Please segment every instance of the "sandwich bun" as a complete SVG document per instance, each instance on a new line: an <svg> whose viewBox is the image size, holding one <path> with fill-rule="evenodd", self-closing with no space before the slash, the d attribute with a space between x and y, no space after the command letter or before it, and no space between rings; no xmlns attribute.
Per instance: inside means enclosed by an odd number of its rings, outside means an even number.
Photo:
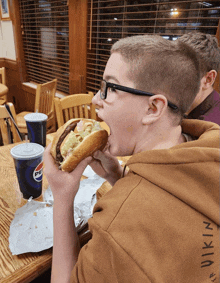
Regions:
<svg viewBox="0 0 220 283"><path fill-rule="evenodd" d="M65 171L70 172L75 169L80 162L87 157L92 155L96 150L102 150L105 146L107 142L108 138L108 132L101 127L99 122L91 119L84 119L72 119L70 120L57 130L56 134L52 142L51 153L57 164L61 170Z"/></svg>

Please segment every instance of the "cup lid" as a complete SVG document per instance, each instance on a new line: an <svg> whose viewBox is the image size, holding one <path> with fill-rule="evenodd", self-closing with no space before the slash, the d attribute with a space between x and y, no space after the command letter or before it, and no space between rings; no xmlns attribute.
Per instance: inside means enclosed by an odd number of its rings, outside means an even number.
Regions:
<svg viewBox="0 0 220 283"><path fill-rule="evenodd" d="M24 116L24 119L29 122L37 122L44 121L48 119L48 116L46 114L42 113L35 112L33 113L29 113Z"/></svg>
<svg viewBox="0 0 220 283"><path fill-rule="evenodd" d="M44 147L39 144L35 143L22 143L24 144L20 144L13 147L10 152L13 158L18 159L30 159L40 157L43 153L44 151Z"/></svg>

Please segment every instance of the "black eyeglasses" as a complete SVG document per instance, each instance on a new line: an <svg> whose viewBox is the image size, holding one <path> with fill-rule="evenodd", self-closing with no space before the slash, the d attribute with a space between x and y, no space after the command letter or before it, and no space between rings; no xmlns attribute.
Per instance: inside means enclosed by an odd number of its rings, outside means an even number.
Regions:
<svg viewBox="0 0 220 283"><path fill-rule="evenodd" d="M108 82L107 82L104 80L102 80L101 83L100 94L100 98L103 100L107 98L107 92L108 88L116 89L119 90L134 94L139 95L150 96L154 96L155 94L148 92L146 92L139 90L128 87L123 86L116 84ZM174 110L177 111L178 109L178 107L174 104L168 101L168 106Z"/></svg>

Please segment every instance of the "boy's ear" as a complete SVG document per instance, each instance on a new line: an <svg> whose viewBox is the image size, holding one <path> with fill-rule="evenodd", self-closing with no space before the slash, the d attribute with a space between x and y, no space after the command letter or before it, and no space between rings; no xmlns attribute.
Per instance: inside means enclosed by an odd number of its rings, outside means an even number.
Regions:
<svg viewBox="0 0 220 283"><path fill-rule="evenodd" d="M212 70L208 72L207 73L204 77L205 77L203 84L203 86L201 87L206 88L212 87L215 81L217 74L218 73L214 70Z"/></svg>
<svg viewBox="0 0 220 283"><path fill-rule="evenodd" d="M162 117L164 113L168 106L168 103L166 97L163 95L158 94L153 96L148 99L148 104L146 108L144 117L142 119L142 123L147 125L151 124L155 122Z"/></svg>

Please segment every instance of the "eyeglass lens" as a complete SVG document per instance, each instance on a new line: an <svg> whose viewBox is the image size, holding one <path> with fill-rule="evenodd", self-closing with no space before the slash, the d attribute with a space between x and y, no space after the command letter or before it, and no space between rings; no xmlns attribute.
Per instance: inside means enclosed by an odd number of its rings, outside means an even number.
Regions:
<svg viewBox="0 0 220 283"><path fill-rule="evenodd" d="M100 95L102 99L105 99L105 94L106 86L106 82L105 81L101 81Z"/></svg>

